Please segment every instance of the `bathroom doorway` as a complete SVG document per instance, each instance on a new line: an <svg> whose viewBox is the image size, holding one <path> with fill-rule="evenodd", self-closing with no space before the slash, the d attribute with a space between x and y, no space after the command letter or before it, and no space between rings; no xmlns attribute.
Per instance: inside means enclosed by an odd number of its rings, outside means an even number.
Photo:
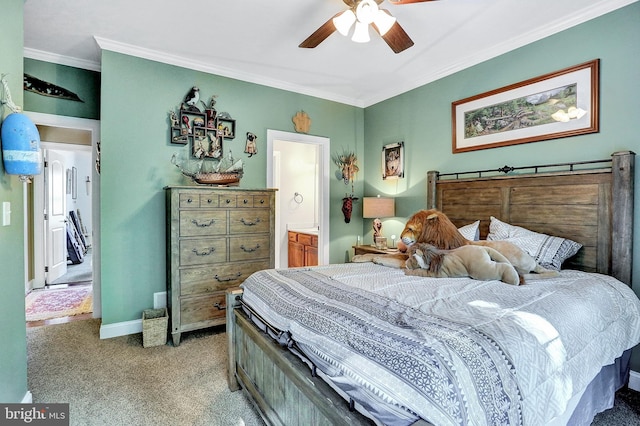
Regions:
<svg viewBox="0 0 640 426"><path fill-rule="evenodd" d="M290 226L301 228L318 228L318 265L327 264L329 260L329 152L330 138L272 130L267 130L267 186L279 189L276 193L276 233L275 244L277 268L287 268L287 231Z"/></svg>

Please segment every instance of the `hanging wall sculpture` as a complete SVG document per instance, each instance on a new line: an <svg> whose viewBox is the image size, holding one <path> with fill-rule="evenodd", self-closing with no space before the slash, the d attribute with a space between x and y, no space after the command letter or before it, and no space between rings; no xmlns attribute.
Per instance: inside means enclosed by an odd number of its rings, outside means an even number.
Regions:
<svg viewBox="0 0 640 426"><path fill-rule="evenodd" d="M236 122L227 112L218 113L215 107L217 95L211 96L208 104L202 101L200 90L197 86L193 86L185 96L177 111L170 110L169 115L171 144L186 145L190 153L184 158L175 153L170 161L178 167L183 174L199 184L233 186L238 185L243 173L243 165L242 160L235 160L230 149L224 150L224 141L234 139ZM204 107L201 111L200 104Z"/></svg>
<svg viewBox="0 0 640 426"><path fill-rule="evenodd" d="M24 74L23 82L24 90L32 92L43 96L52 97L60 99L64 99L84 103L84 101L76 94L60 86L39 79L28 74Z"/></svg>
<svg viewBox="0 0 640 426"><path fill-rule="evenodd" d="M292 121L294 124L294 128L296 132L301 133L308 133L310 129L311 124L311 120L307 113L303 111L299 111L292 117Z"/></svg>
<svg viewBox="0 0 640 426"><path fill-rule="evenodd" d="M346 185L351 184L351 194L346 193L343 199L342 208L343 216L344 214L345 223L350 223L352 210L353 206L353 202L358 200L358 198L354 196L354 188L353 184L355 180L357 172L359 171L357 164L357 157L355 153L349 152L344 152L341 154L333 156L333 161L340 169L337 174L341 180L343 180Z"/></svg>
<svg viewBox="0 0 640 426"><path fill-rule="evenodd" d="M245 148L244 152L247 153L249 158L256 154L257 154L257 142L258 136L251 132L247 132L246 135L246 139Z"/></svg>

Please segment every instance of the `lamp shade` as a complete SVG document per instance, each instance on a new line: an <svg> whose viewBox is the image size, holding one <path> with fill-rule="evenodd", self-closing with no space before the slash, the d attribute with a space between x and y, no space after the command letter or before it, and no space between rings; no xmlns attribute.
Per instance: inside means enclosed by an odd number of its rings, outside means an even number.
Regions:
<svg viewBox="0 0 640 426"><path fill-rule="evenodd" d="M396 22L396 18L388 14L386 11L379 9L375 16L374 22L381 36L384 36L391 28Z"/></svg>
<svg viewBox="0 0 640 426"><path fill-rule="evenodd" d="M378 218L391 217L395 216L395 202L394 198L376 197L363 197L363 218Z"/></svg>
<svg viewBox="0 0 640 426"><path fill-rule="evenodd" d="M356 20L356 16L352 10L349 9L333 19L333 22L338 32L345 36L347 35L350 29Z"/></svg>
<svg viewBox="0 0 640 426"><path fill-rule="evenodd" d="M361 0L356 9L355 13L358 21L362 23L367 25L371 24L374 20L379 9L377 3L373 0Z"/></svg>
<svg viewBox="0 0 640 426"><path fill-rule="evenodd" d="M369 25L356 20L355 26L355 30L352 36L352 41L360 43L365 43L370 41L369 30Z"/></svg>

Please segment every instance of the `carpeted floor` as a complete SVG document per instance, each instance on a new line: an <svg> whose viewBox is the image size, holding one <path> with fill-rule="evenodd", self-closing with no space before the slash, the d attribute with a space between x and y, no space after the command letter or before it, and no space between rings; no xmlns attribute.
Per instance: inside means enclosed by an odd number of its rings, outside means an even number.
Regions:
<svg viewBox="0 0 640 426"><path fill-rule="evenodd" d="M66 273L57 279L47 284L49 285L54 285L85 282L89 282L93 280L92 259L92 251L90 248L85 255L83 263L75 264L68 264Z"/></svg>
<svg viewBox="0 0 640 426"><path fill-rule="evenodd" d="M636 426L640 425L640 392L636 391L624 388L616 393L615 404L613 408L597 415L592 423L592 426Z"/></svg>
<svg viewBox="0 0 640 426"><path fill-rule="evenodd" d="M99 340L99 319L93 319L57 325L27 328L28 362L28 386L33 395L33 403L70 403L70 425L94 426L99 425L246 426L260 426L265 425L241 391L231 393L226 386L226 356L227 342L223 327L182 334L181 346L175 348L170 345L142 348L142 334ZM598 415L591 426L623 426L640 425L640 393L626 389L618 392L614 408Z"/></svg>
<svg viewBox="0 0 640 426"><path fill-rule="evenodd" d="M92 312L92 284L72 286L58 289L40 289L31 291L26 297L25 301L26 311L26 321L37 321L76 315Z"/></svg>
<svg viewBox="0 0 640 426"><path fill-rule="evenodd" d="M175 348L170 345L142 348L142 334L99 340L99 319L94 319L27 329L28 360L28 388L33 393L33 403L70 403L70 425L91 426L95 425L150 426L164 425L181 426L260 426L264 424L241 392L229 392L226 379L226 335L223 328L213 329L182 334L181 345Z"/></svg>

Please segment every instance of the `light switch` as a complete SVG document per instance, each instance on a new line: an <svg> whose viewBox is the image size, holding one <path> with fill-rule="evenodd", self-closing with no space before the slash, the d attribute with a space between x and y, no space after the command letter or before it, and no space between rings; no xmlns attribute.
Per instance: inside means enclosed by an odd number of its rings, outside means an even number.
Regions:
<svg viewBox="0 0 640 426"><path fill-rule="evenodd" d="M11 215L11 203L9 202L3 202L2 205L2 226L8 226L10 225Z"/></svg>

